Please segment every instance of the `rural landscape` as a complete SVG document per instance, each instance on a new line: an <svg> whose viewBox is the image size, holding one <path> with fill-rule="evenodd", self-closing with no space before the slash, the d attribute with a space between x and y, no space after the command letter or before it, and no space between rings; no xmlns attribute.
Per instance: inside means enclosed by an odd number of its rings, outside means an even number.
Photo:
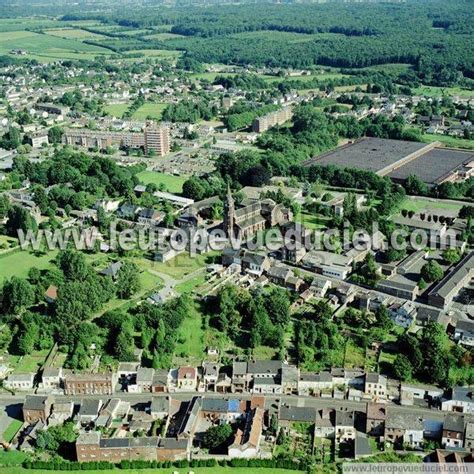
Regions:
<svg viewBox="0 0 474 474"><path fill-rule="evenodd" d="M0 5L0 472L19 474L70 471L177 474L273 474L350 472L354 469L438 469L441 465L466 472L474 464L474 13L469 0L231 2L224 0L129 0L69 1L16 0Z"/></svg>

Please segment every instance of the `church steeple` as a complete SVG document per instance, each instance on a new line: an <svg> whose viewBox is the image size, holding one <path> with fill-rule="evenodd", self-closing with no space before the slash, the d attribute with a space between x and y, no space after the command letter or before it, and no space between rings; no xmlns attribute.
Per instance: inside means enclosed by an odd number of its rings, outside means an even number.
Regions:
<svg viewBox="0 0 474 474"><path fill-rule="evenodd" d="M230 237L233 235L235 219L235 203L231 192L230 185L228 185L226 200L224 204L224 216L223 229L228 237Z"/></svg>

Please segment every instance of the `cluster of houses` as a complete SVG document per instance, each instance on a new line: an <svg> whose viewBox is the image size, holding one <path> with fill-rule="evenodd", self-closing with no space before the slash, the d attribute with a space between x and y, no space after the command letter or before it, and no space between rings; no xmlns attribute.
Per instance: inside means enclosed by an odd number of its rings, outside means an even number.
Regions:
<svg viewBox="0 0 474 474"><path fill-rule="evenodd" d="M384 381L374 373L363 377L366 391L373 396L356 409L347 403L335 401L330 408L318 408L318 404L299 398L291 402L278 400L271 405L267 398L257 393L249 397L237 394L216 396L191 395L185 401L170 394L156 394L147 401L134 404L124 397L102 395L91 398L77 398L77 402L55 400L53 395L27 395L23 407L24 428L19 448L34 451L38 431L72 420L79 434L75 444L77 460L81 462L104 461L115 463L124 460L175 460L214 455L202 450L204 435L209 428L225 423L233 426L232 435L225 450L217 455L232 458L270 458L275 440L275 419L279 430L295 436L295 424L306 424L311 433L312 443L327 439L342 457L359 458L375 454L367 438L372 437L385 447L423 451L433 445L439 448L433 455L445 456L453 452L466 462L471 461L474 450L474 401L466 389L452 395L461 400L442 400L447 412L415 408L408 409L387 402ZM406 386L401 388L413 397L435 398L442 395L435 389ZM268 363L256 361L249 369L260 372L252 375L254 380L275 375L267 372ZM240 377L238 384L245 385L244 377ZM345 375L341 372L337 375L341 381Z"/></svg>

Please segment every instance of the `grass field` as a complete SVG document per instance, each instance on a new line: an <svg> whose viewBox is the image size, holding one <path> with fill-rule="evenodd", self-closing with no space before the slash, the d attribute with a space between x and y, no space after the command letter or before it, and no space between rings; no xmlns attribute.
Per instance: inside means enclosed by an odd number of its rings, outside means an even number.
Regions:
<svg viewBox="0 0 474 474"><path fill-rule="evenodd" d="M10 53L12 49L21 49L26 51L28 57L44 62L48 62L60 59L92 59L98 55L112 55L111 51L97 46L85 44L77 39L66 38L45 34L40 34L29 31L11 31L0 33L0 54L5 54Z"/></svg>
<svg viewBox="0 0 474 474"><path fill-rule="evenodd" d="M155 103L147 102L142 106L133 114L132 118L136 120L143 121L149 118L157 120L161 120L162 114L168 104L159 103Z"/></svg>
<svg viewBox="0 0 474 474"><path fill-rule="evenodd" d="M63 38L78 40L95 39L102 39L107 38L102 35L77 28L59 28L57 29L49 29L45 31L48 35L55 36Z"/></svg>
<svg viewBox="0 0 474 474"><path fill-rule="evenodd" d="M424 211L430 211L434 212L437 211L441 212L444 210L446 210L458 212L464 204L462 204L455 202L419 197L415 199L410 199L408 198L403 201L400 206L400 209L405 209L409 211L419 212Z"/></svg>
<svg viewBox="0 0 474 474"><path fill-rule="evenodd" d="M125 104L111 104L104 106L104 111L108 114L106 115L112 116L117 118L121 118L126 110L128 109L128 104L124 103Z"/></svg>
<svg viewBox="0 0 474 474"><path fill-rule="evenodd" d="M179 57L182 54L181 51L173 50L150 49L144 49L142 50L133 50L127 51L127 54L134 54L138 53L143 55L146 57L156 57L165 59L170 57L171 59Z"/></svg>
<svg viewBox="0 0 474 474"><path fill-rule="evenodd" d="M41 270L47 269L52 266L52 260L57 256L57 251L48 252L47 254L36 254L25 251L16 251L16 252L0 257L0 282L13 276L26 278L31 267L35 267Z"/></svg>
<svg viewBox="0 0 474 474"><path fill-rule="evenodd" d="M178 358L184 358L188 364L198 363L201 362L204 355L205 346L204 341L204 332L202 326L202 316L197 307L195 307L190 311L178 330L178 344L177 342L175 353Z"/></svg>
<svg viewBox="0 0 474 474"><path fill-rule="evenodd" d="M171 33L165 32L161 32L163 33L157 33L149 35L146 36L146 39L156 40L165 41L171 39L176 39L185 37L182 35Z"/></svg>
<svg viewBox="0 0 474 474"><path fill-rule="evenodd" d="M137 174L137 176L142 183L146 184L153 183L157 185L163 184L166 188L168 192L175 193L181 193L183 184L187 179L187 177L181 176L177 176L169 175L153 171L146 170Z"/></svg>
<svg viewBox="0 0 474 474"><path fill-rule="evenodd" d="M422 142L430 143L436 141L440 142L447 147L468 149L469 150L474 150L474 140L470 140L443 135L435 134L422 134Z"/></svg>
<svg viewBox="0 0 474 474"><path fill-rule="evenodd" d="M8 361L12 367L15 371L20 373L35 372L42 366L50 350L43 350L41 351L34 351L30 354L22 356L9 356Z"/></svg>
<svg viewBox="0 0 474 474"><path fill-rule="evenodd" d="M3 435L3 439L5 442L10 443L14 438L22 426L24 422L17 420L13 420L4 432Z"/></svg>
<svg viewBox="0 0 474 474"><path fill-rule="evenodd" d="M294 221L302 224L309 229L321 229L326 227L323 220L322 216L313 215L305 212L301 212L294 217Z"/></svg>
<svg viewBox="0 0 474 474"><path fill-rule="evenodd" d="M425 86L421 86L421 87L413 89L413 93L416 95L422 95L430 97L441 97L445 95L448 96L458 96L466 98L474 98L474 91L458 87L445 87Z"/></svg>

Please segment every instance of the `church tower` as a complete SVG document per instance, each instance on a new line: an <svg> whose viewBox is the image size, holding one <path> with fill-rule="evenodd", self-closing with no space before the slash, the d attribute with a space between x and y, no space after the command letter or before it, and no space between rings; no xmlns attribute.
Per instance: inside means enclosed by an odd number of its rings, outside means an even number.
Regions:
<svg viewBox="0 0 474 474"><path fill-rule="evenodd" d="M234 200L231 193L230 186L228 185L227 195L226 200L224 204L224 214L223 229L228 237L232 237L234 232L235 214L235 205Z"/></svg>

